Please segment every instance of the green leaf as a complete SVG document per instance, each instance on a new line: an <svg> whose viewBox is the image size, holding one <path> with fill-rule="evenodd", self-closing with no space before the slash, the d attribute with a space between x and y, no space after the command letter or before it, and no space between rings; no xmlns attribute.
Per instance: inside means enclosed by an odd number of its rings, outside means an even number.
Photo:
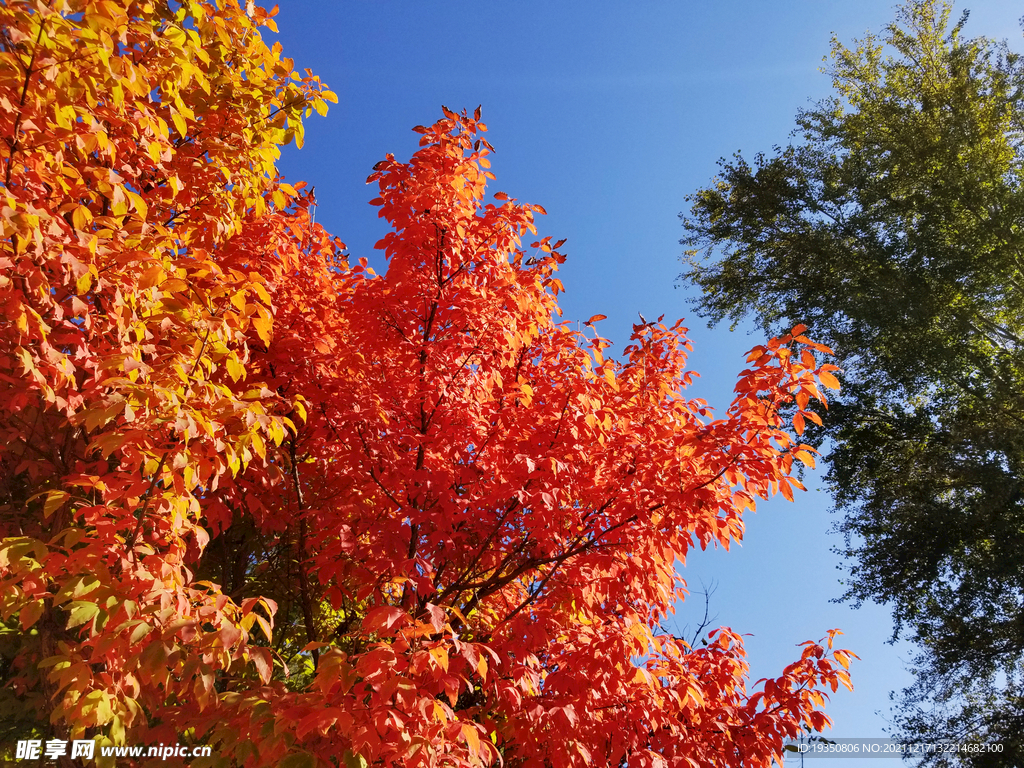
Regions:
<svg viewBox="0 0 1024 768"><path fill-rule="evenodd" d="M145 637L152 631L153 627L149 624L141 620L138 625L133 629L130 635L130 643L135 644Z"/></svg>
<svg viewBox="0 0 1024 768"><path fill-rule="evenodd" d="M280 762L281 768L316 768L317 761L309 752L297 752L289 755Z"/></svg>
<svg viewBox="0 0 1024 768"><path fill-rule="evenodd" d="M60 490L48 491L46 500L44 503L44 517L48 519L53 513L63 506L70 496L66 491Z"/></svg>
<svg viewBox="0 0 1024 768"><path fill-rule="evenodd" d="M67 582L53 598L53 606L59 606L69 600L77 599L90 592L100 586L100 582L98 578L92 575L85 575L73 579Z"/></svg>
<svg viewBox="0 0 1024 768"><path fill-rule="evenodd" d="M66 628L70 629L81 625L92 620L99 614L100 610L99 606L91 602L77 601L73 601L70 605L70 613Z"/></svg>

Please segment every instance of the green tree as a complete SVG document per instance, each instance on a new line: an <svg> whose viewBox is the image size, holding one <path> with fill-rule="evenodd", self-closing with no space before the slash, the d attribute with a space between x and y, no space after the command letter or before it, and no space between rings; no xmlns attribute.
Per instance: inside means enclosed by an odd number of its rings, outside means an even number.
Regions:
<svg viewBox="0 0 1024 768"><path fill-rule="evenodd" d="M813 439L829 447L829 475L850 565L845 599L892 604L897 633L917 641L916 684L900 696L896 722L903 735L930 741L940 737L1002 741L1003 754L959 758L975 764L1019 764L1024 747L1024 425L1024 195L1022 167L1024 68L1007 44L961 34L968 14L950 26L950 5L933 0L912 0L899 9L895 23L848 48L833 38L831 64L835 95L798 114L790 145L748 162L740 155L720 162L720 173L710 186L690 196L685 221L688 270L682 276L703 289L695 308L713 323L752 316L767 330L800 323L832 347L844 370L844 390ZM935 755L933 762L953 764L954 759Z"/></svg>

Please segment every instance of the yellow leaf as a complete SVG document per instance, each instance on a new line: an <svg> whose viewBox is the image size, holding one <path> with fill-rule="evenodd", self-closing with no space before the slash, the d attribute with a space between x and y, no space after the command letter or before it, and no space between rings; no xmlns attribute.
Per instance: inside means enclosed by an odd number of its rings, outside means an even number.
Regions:
<svg viewBox="0 0 1024 768"><path fill-rule="evenodd" d="M48 518L57 510L63 506L70 496L67 492L60 490L56 490L47 492L47 498L44 504L44 517Z"/></svg>
<svg viewBox="0 0 1024 768"><path fill-rule="evenodd" d="M257 455L262 459L266 459L266 447L263 438L257 433L253 433L252 438L252 445Z"/></svg>
<svg viewBox="0 0 1024 768"><path fill-rule="evenodd" d="M143 219L147 218L148 214L148 207L143 198L138 194L126 188L125 192L131 201L134 209L139 215Z"/></svg>
<svg viewBox="0 0 1024 768"><path fill-rule="evenodd" d="M604 366L604 378L611 387L617 391L619 390L619 386L616 380L614 369L608 366Z"/></svg>
<svg viewBox="0 0 1024 768"><path fill-rule="evenodd" d="M447 672L449 667L449 658L447 649L441 646L430 648L430 654L436 663L443 671Z"/></svg>
<svg viewBox="0 0 1024 768"><path fill-rule="evenodd" d="M252 287L261 300L268 306L272 306L272 300L270 295L264 287L263 285L258 282L253 282Z"/></svg>
<svg viewBox="0 0 1024 768"><path fill-rule="evenodd" d="M123 722L120 717L114 716L111 721L109 733L110 737L114 744L121 745L125 743L125 730Z"/></svg>
<svg viewBox="0 0 1024 768"><path fill-rule="evenodd" d="M184 30L172 25L170 25L164 29L164 37L176 47L183 47L187 42L187 37Z"/></svg>
<svg viewBox="0 0 1024 768"><path fill-rule="evenodd" d="M93 219L93 216L90 210L85 206L79 205L74 211L72 215L73 224L76 229L82 230L86 229Z"/></svg>
<svg viewBox="0 0 1024 768"><path fill-rule="evenodd" d="M87 272L76 280L76 289L79 295L86 293L89 289L92 283L92 276L91 272Z"/></svg>
<svg viewBox="0 0 1024 768"><path fill-rule="evenodd" d="M185 138L188 134L187 125L181 114L176 110L172 108L171 111L171 119L180 137Z"/></svg>
<svg viewBox="0 0 1024 768"><path fill-rule="evenodd" d="M252 322L254 327L265 346L269 347L271 341L272 319L263 315L253 318Z"/></svg>
<svg viewBox="0 0 1024 768"><path fill-rule="evenodd" d="M480 742L478 733L475 725L469 724L464 724L461 730L471 754L478 755L480 751Z"/></svg>
<svg viewBox="0 0 1024 768"><path fill-rule="evenodd" d="M228 374L233 381L238 381L245 377L245 368L238 360L236 354L231 354L226 358L225 363Z"/></svg>

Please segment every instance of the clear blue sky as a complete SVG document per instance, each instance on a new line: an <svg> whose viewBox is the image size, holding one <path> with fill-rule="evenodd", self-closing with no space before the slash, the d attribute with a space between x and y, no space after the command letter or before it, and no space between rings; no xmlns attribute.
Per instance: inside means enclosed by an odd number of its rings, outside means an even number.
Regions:
<svg viewBox="0 0 1024 768"><path fill-rule="evenodd" d="M562 304L567 320L607 314L599 330L621 348L639 311L647 317L688 318L695 347L691 366L703 375L695 392L720 407L727 404L745 350L763 340L750 330L706 329L687 307L688 286L678 284L682 232L677 215L686 208L685 196L711 180L717 159L741 149L748 156L786 142L797 109L830 93L830 78L819 72L833 32L846 43L891 21L894 5L888 0L797 0L771 3L752 0L603 2L457 2L280 0L280 40L298 68L311 68L338 94L340 102L326 117L308 121L304 150L287 150L280 166L290 182L303 179L316 186L317 220L348 244L351 254L383 266L372 245L383 233L364 180L387 151L404 160L415 150L418 137L409 129L441 118L440 105L471 110L482 103L497 179L492 188L545 207L549 215L539 222L539 234L568 239ZM844 644L863 658L853 669L856 692L838 692L826 711L834 718L833 737L884 737L891 691L910 682L904 666L913 649L887 644L892 624L886 608L868 605L859 610L829 602L841 594L842 561L829 550L841 542L830 533L829 499L813 476L795 504L773 501L748 518L744 547L696 554L682 573L693 589L716 580L711 610L717 621L747 634L754 678L777 673L799 654L794 644L842 627ZM1019 49L1021 4L1008 0L978 0L955 6L954 21L965 6L972 12L965 34L1011 39ZM679 609L679 625L699 621L704 605L698 598ZM854 768L862 760L813 760L816 768Z"/></svg>

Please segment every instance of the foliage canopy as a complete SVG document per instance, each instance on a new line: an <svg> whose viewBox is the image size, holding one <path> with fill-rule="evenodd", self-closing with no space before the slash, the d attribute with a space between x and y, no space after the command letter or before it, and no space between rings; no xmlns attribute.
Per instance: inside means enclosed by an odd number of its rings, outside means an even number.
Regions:
<svg viewBox="0 0 1024 768"><path fill-rule="evenodd" d="M497 195L485 203L489 147L479 115L452 113L420 132L420 149L407 164L388 157L374 168L375 204L393 229L379 244L390 262L385 276L345 263L341 246L311 221L312 196L276 177L278 146L302 137L301 119L334 98L312 75L302 76L259 36L271 14L238 4L11 0L0 8L0 135L3 151L0 395L0 717L3 739L95 737L105 744L210 743L217 753L190 765L437 765L618 765L769 764L786 737L826 725L821 689L847 683L848 653L809 642L782 674L749 692L741 637L725 628L696 648L657 629L684 587L675 570L694 542L730 544L742 535L742 513L771 492L792 496L794 463L814 461L782 410L813 420L812 402L833 379L800 329L752 351L729 412L714 420L701 401L684 399L686 339L678 325L639 324L620 361L604 357L608 342L557 321L559 243L521 244L541 209Z"/></svg>

